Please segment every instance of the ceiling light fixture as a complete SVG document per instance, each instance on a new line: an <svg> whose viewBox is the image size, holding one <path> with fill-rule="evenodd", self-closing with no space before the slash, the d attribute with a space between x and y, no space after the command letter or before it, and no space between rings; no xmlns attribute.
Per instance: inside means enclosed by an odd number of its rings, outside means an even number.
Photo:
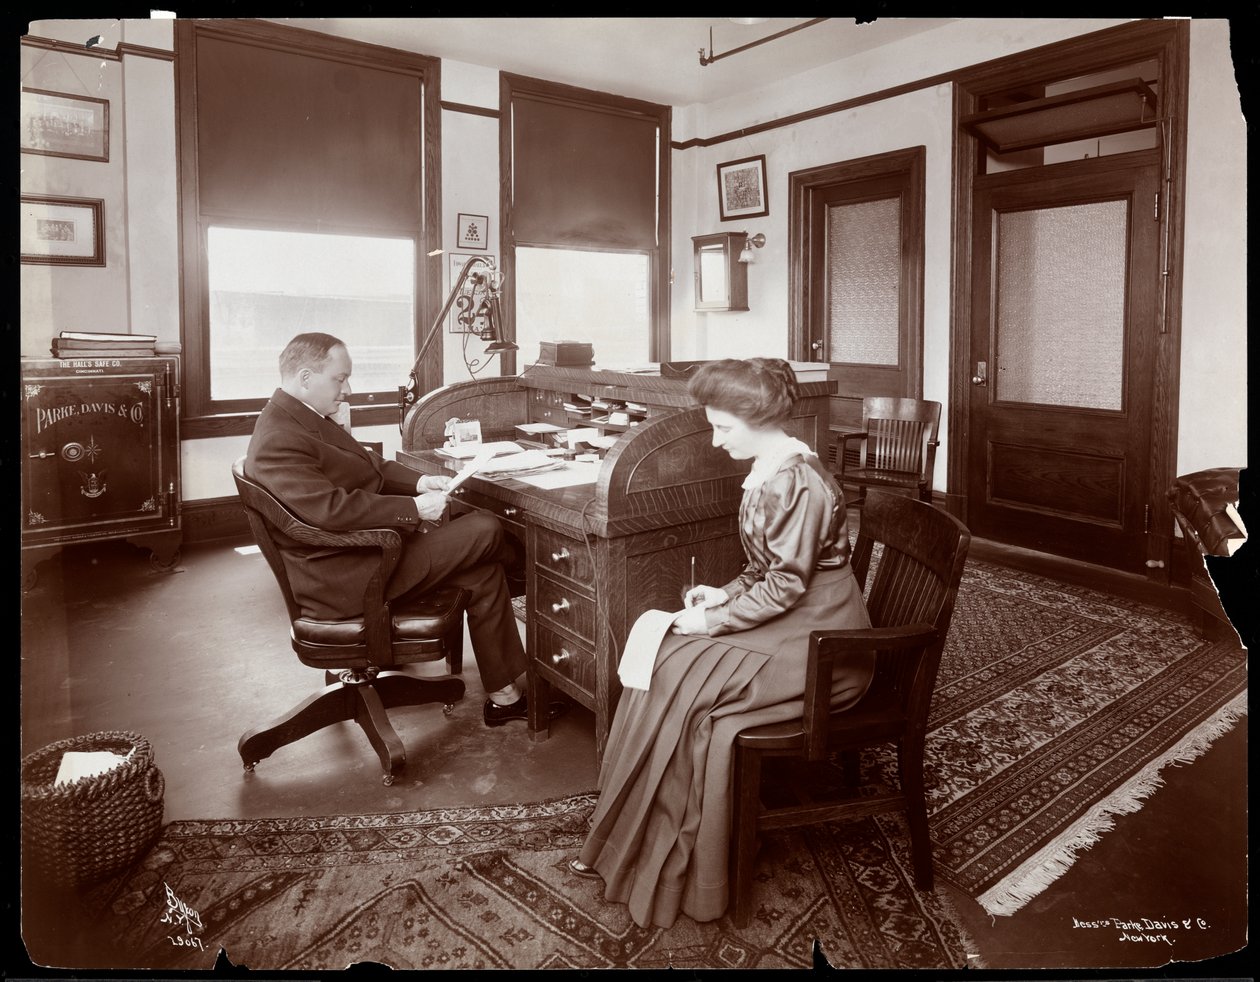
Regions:
<svg viewBox="0 0 1260 982"><path fill-rule="evenodd" d="M702 67L709 65L713 62L767 42L817 24L830 19L823 17L809 20L787 29L718 54L713 54L712 28L710 27L709 50L707 54L704 48L699 49L699 60Z"/></svg>

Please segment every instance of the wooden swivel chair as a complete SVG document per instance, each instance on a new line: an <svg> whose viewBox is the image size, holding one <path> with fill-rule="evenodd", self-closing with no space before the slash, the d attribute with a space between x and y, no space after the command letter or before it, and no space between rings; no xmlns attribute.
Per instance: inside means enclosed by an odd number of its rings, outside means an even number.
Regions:
<svg viewBox="0 0 1260 982"><path fill-rule="evenodd" d="M931 487L941 411L940 402L886 397L865 397L863 401L862 432L837 434L835 453L838 479L842 485L858 487L857 496L846 503L856 506L863 504L867 485L915 490L920 501L931 502ZM852 442L859 442L856 464L850 465L848 459Z"/></svg>
<svg viewBox="0 0 1260 982"><path fill-rule="evenodd" d="M385 585L401 554L401 536L396 530L384 528L349 532L330 532L303 523L263 487L245 476L242 457L233 464L233 476L253 534L280 586L289 612L292 648L303 664L325 670L325 689L314 693L285 715L243 734L237 746L247 772L276 750L336 722L353 719L362 727L381 761L387 786L405 766L405 750L387 715L386 709L442 701L447 716L466 690L463 680L453 677L462 670L463 614L470 594L459 587L440 588L393 610L383 596ZM381 550L381 563L365 590L363 616L344 620L318 620L303 616L294 596L273 529L303 543L335 547L374 547ZM423 678L388 670L396 665L445 659L449 675Z"/></svg>
<svg viewBox="0 0 1260 982"><path fill-rule="evenodd" d="M757 832L902 809L907 812L916 887L932 890L933 875L923 778L924 747L929 707L971 535L957 518L909 497L872 489L866 504L852 562L860 583L865 587L876 543L882 544L866 602L873 628L860 630L813 631L810 640L803 716L799 719L744 729L735 742L731 850L731 917L738 927L749 922ZM846 796L835 802L810 800L809 782L795 782L804 801L768 808L761 805L762 758L794 757L819 765L833 750L840 753ZM847 651L877 651L875 674L868 692L849 710L830 711L830 682L835 658ZM856 789L860 748L890 742L898 744L900 790L862 797Z"/></svg>

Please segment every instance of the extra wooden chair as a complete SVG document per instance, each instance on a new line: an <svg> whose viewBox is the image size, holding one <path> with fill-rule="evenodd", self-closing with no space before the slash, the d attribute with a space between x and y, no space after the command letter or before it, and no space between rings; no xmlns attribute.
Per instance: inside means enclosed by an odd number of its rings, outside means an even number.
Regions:
<svg viewBox="0 0 1260 982"><path fill-rule="evenodd" d="M363 729L381 761L385 785L390 785L406 765L405 749L385 711L390 708L442 701L447 716L465 693L464 681L454 676L462 671L463 613L471 596L459 587L440 588L393 610L383 596L385 585L401 554L401 535L387 528L348 532L325 531L303 523L263 487L245 476L241 457L231 470L253 534L280 586L289 614L291 644L301 663L325 670L325 686L284 715L241 736L237 748L247 771L280 748L334 723L353 719ZM297 541L322 546L379 548L381 563L365 590L364 615L346 620L323 621L303 616L294 596L273 531L277 530ZM421 678L388 669L407 663L445 659L449 675Z"/></svg>
<svg viewBox="0 0 1260 982"><path fill-rule="evenodd" d="M853 558L854 571L865 589L876 542L881 546L866 605L873 627L866 630L821 630L811 633L803 718L744 729L735 742L733 822L731 841L731 915L736 926L747 924L750 914L757 834L761 831L869 815L879 811L905 809L908 818L916 887L932 890L933 874L923 778L924 746L929 707L971 535L963 524L945 512L906 496L872 489L863 512ZM841 756L846 796L834 802L810 800L811 782L793 782L801 801L776 807L763 807L761 779L764 758L795 757L817 766L837 750ZM830 682L835 659L847 651L877 651L877 667L869 690L855 706L837 713L830 710ZM857 785L860 748L891 742L898 744L900 790L861 797Z"/></svg>
<svg viewBox="0 0 1260 982"><path fill-rule="evenodd" d="M931 502L931 488L941 411L940 402L886 397L866 397L863 401L862 432L837 434L835 456L840 484L858 487L857 497L847 500L848 504L859 506L865 501L866 486L914 489L920 501ZM847 460L852 442L861 442L856 452L857 464L850 466Z"/></svg>

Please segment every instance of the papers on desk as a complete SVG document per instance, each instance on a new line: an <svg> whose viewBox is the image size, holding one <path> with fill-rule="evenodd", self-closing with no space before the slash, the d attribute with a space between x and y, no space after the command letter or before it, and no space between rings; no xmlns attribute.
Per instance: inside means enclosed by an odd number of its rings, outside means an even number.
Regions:
<svg viewBox="0 0 1260 982"><path fill-rule="evenodd" d="M642 613L632 627L623 648L623 654L618 667L618 675L624 687L648 691L655 662L661 643L673 624L683 612L682 610L671 613L657 609L651 609Z"/></svg>
<svg viewBox="0 0 1260 982"><path fill-rule="evenodd" d="M514 442L506 441L483 443L467 443L454 446L444 446L436 448L434 452L445 457L460 460L466 460L474 458L484 451L489 451L491 456L520 453L523 449Z"/></svg>
<svg viewBox="0 0 1260 982"><path fill-rule="evenodd" d="M557 466L548 470L516 475L511 475L513 479L540 489L548 490L596 483L603 462L597 459L589 462L585 461L557 462Z"/></svg>

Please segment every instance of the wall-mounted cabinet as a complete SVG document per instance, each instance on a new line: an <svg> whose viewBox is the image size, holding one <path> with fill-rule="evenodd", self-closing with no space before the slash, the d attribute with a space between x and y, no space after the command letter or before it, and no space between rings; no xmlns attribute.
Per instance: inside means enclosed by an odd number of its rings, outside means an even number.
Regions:
<svg viewBox="0 0 1260 982"><path fill-rule="evenodd" d="M747 266L737 261L747 236L745 232L725 232L693 237L695 281L695 310L700 311L748 311Z"/></svg>

